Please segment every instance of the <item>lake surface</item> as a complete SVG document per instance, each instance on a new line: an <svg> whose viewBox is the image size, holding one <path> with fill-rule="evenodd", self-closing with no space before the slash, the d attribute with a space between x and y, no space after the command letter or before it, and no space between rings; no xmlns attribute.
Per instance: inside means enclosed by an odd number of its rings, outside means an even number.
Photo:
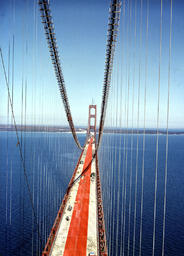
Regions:
<svg viewBox="0 0 184 256"><path fill-rule="evenodd" d="M37 132L31 133L22 133L22 145L27 175L36 217L34 216L17 145L16 137L14 132L0 132L0 139L0 252L0 256L19 255L41 255L41 250L47 239L78 159L80 152L74 144L71 134L57 133L41 133ZM142 175L142 166L144 158L144 172L142 230L141 255L152 255L154 210L155 175L156 163L156 135L145 135L145 154L143 159L143 135L104 134L99 154L99 163L103 193L104 212L106 225L106 233L110 255L132 255L134 250L135 255L139 255L140 245L141 201ZM184 225L183 221L184 203L183 195L184 191L184 135L169 135L167 196L165 240L165 255L184 255ZM165 151L166 135L159 136L157 196L155 230L155 255L161 255L162 247L163 213L165 166ZM79 140L83 144L85 140L85 135L79 133ZM38 224L40 236L38 234Z"/></svg>

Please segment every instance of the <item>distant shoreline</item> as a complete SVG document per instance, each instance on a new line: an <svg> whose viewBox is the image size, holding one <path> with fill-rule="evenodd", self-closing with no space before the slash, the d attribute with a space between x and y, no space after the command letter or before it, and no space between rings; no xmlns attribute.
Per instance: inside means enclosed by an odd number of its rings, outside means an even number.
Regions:
<svg viewBox="0 0 184 256"><path fill-rule="evenodd" d="M70 131L69 127L51 126L37 126L29 125L25 126L17 125L17 129L18 131L29 132L50 132L69 133ZM108 133L125 134L144 134L144 129L129 129L111 128L105 128L104 131L104 133ZM170 129L168 132L169 135L184 135L184 129ZM0 125L0 132L3 131L15 131L15 129L13 125ZM156 129L145 129L145 134L150 134L150 135L154 134L158 134L157 133ZM82 127L82 128L77 127L76 130L77 133L83 133L83 134L87 133L87 128ZM167 133L166 129L159 129L158 132L161 136L162 135L168 134ZM98 130L97 128L97 132L98 134Z"/></svg>

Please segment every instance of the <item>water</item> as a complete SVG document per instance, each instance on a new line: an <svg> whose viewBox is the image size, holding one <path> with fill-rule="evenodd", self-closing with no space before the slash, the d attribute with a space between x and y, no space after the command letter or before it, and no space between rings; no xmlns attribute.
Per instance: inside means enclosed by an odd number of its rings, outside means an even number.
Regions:
<svg viewBox="0 0 184 256"><path fill-rule="evenodd" d="M16 139L14 132L0 132L0 139L0 233L0 255L41 255L41 243L39 242L36 222L39 223L40 234L44 245L45 244L56 215L79 156L80 152L75 146L71 134L51 133L22 133L22 145L28 178L37 219L33 215L18 150ZM131 152L131 135L125 136L118 134L104 134L102 145L99 154L99 159L102 185L103 189L104 211L106 223L106 231L110 255L123 255L128 255L128 234L129 236L129 256L133 251L133 240L136 164L137 160L137 186L135 242L135 255L138 255L139 247L140 211L141 189L141 179L143 144L143 135L138 135L138 155L137 151L137 136L133 136L132 145L133 150ZM184 136L174 136L169 136L168 179L167 194L166 234L165 249L165 255L184 255L184 233L183 214L184 174L183 170L184 162ZM142 255L152 255L153 218L156 140L156 135L146 135L145 154L145 168L144 191L142 246ZM165 154L165 136L159 136L158 171L157 207L156 224L156 242L155 255L161 255L162 237L163 209ZM130 181L132 181L131 200L131 210L129 215L130 192ZM81 133L79 140L83 144L86 137ZM132 165L132 179L129 178ZM129 226L129 217L130 215L130 229Z"/></svg>
<svg viewBox="0 0 184 256"><path fill-rule="evenodd" d="M135 250L135 255L139 255L140 226L141 206L142 165L143 151L143 135L138 135L138 141L136 135L129 136L114 134L116 135L105 134L103 138L103 147L101 148L100 167L102 178L102 186L109 188L105 191L103 191L104 211L106 222L107 239L109 245L110 255L129 255L133 255L133 246ZM168 168L167 199L165 243L165 255L172 256L177 255L184 256L184 225L183 220L184 200L183 196L184 190L184 174L183 170L184 158L183 159L184 151L184 136L169 136ZM146 135L145 138L144 184L143 203L142 255L152 255L154 199L156 159L156 135ZM166 135L159 136L158 168L157 204L156 219L156 228L155 255L162 255L163 206L164 198L165 159ZM135 242L135 247L133 242L134 230L134 224L136 177L136 160L137 162L137 186L136 209ZM132 177L130 176L131 170L132 165ZM130 189L132 181L132 188Z"/></svg>

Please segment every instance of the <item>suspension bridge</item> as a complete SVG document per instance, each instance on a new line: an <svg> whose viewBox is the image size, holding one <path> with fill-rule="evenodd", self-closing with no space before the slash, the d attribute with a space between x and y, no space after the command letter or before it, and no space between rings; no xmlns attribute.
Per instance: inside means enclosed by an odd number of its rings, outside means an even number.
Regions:
<svg viewBox="0 0 184 256"><path fill-rule="evenodd" d="M99 129L98 142L96 143L96 105L89 105L88 135L85 145L70 183L62 205L59 211L46 246L43 255L103 255L107 255L107 251L105 233L105 228L103 212L100 178L98 168L97 151L102 137L109 91L111 80L111 74L113 66L113 59L117 37L118 28L120 17L121 2L116 0L111 2L110 9L110 13L108 27L108 31L106 55L106 60L104 78L104 83L102 101L100 122ZM77 137L73 122L65 87L64 80L59 60L56 40L51 13L48 1L39 1L41 15L49 48L50 54L55 71L68 122L74 139L78 147L82 149ZM91 111L94 107L95 112L93 115Z"/></svg>
<svg viewBox="0 0 184 256"><path fill-rule="evenodd" d="M62 131L64 135L62 145L56 137L53 144L51 136L52 132L60 134L61 128L56 126L50 127L36 124L36 115L38 108L42 110L41 119L44 111L50 109L44 103L45 91L38 92L36 86L32 91L32 100L29 94L27 76L22 72L21 101L21 114L19 118L16 112L16 96L14 92L15 54L15 38L13 34L12 49L8 46L8 58L5 58L3 48L0 48L1 70L7 93L7 100L5 104L7 108L6 125L0 125L1 133L6 132L6 139L1 142L6 148L2 162L8 171L3 175L5 187L5 221L7 226L4 238L5 249L2 255L25 255L24 247L28 255L59 255L70 256L79 255L83 256L132 255L180 255L184 252L181 244L182 230L176 241L177 246L172 244L167 225L167 219L171 211L168 205L168 197L171 198L171 192L169 165L172 166L169 156L169 142L174 145L171 135L184 135L183 129L169 130L169 120L175 120L175 115L170 111L171 91L171 79L172 73L171 64L172 50L173 0L167 2L163 0L156 1L155 8L152 0L131 1L111 0L109 6L103 83L101 103L101 109L97 105L88 103L88 125L84 130L86 135L80 138L79 128L74 123L68 91L61 55L52 13L54 2L47 0L34 1L34 9L35 41L37 42L37 24L42 25L41 32L45 34L51 62L55 75L69 128L64 127ZM13 198L15 183L19 184L15 194L20 196L19 203L21 224L17 221L19 228L17 232L23 243L10 250L8 248L14 239L14 231L9 231L13 225L13 218L19 218L18 214L14 211ZM12 147L9 133L15 130L13 142L19 157L20 173L18 177L13 171L13 161L10 154ZM32 136L29 142L29 133L46 133L45 142L40 142L35 140L36 146L30 149L27 144L35 142ZM21 57L24 65L22 69L29 70L25 59L30 59L28 48L28 42L23 31L22 37L25 42L25 56ZM30 98L32 102L33 124L28 125L26 118ZM65 165L61 161L62 156L70 152L74 155L74 159L64 159ZM72 134L71 143L68 147L66 140L68 131ZM45 143L48 154L45 158L41 151ZM56 170L67 164L69 168L63 167L63 173L58 175ZM36 55L40 53L35 51L33 58L33 66L36 65ZM37 17L36 8L40 10L41 22ZM151 125L146 123L147 119L151 120ZM63 175L67 177L67 181L62 180ZM15 8L14 3L12 8L14 16ZM39 68L34 68L35 75ZM56 103L54 99L50 108ZM152 84L149 92L148 84ZM39 93L37 107L36 98ZM178 206L177 213L182 209ZM153 48L156 41L158 46ZM28 0L26 4L29 11ZM36 84L36 78L32 82ZM27 27L28 33L31 28ZM45 41L41 35L44 45ZM53 158L49 161L51 154ZM49 211L52 217L48 215Z"/></svg>

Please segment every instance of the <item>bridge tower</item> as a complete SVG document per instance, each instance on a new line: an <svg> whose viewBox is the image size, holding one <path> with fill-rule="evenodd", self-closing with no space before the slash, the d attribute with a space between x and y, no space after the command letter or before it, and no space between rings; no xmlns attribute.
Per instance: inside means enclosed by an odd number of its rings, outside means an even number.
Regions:
<svg viewBox="0 0 184 256"><path fill-rule="evenodd" d="M96 105L89 105L89 110L88 125L88 137L92 132L94 135L95 140L96 138L96 122L97 110Z"/></svg>

